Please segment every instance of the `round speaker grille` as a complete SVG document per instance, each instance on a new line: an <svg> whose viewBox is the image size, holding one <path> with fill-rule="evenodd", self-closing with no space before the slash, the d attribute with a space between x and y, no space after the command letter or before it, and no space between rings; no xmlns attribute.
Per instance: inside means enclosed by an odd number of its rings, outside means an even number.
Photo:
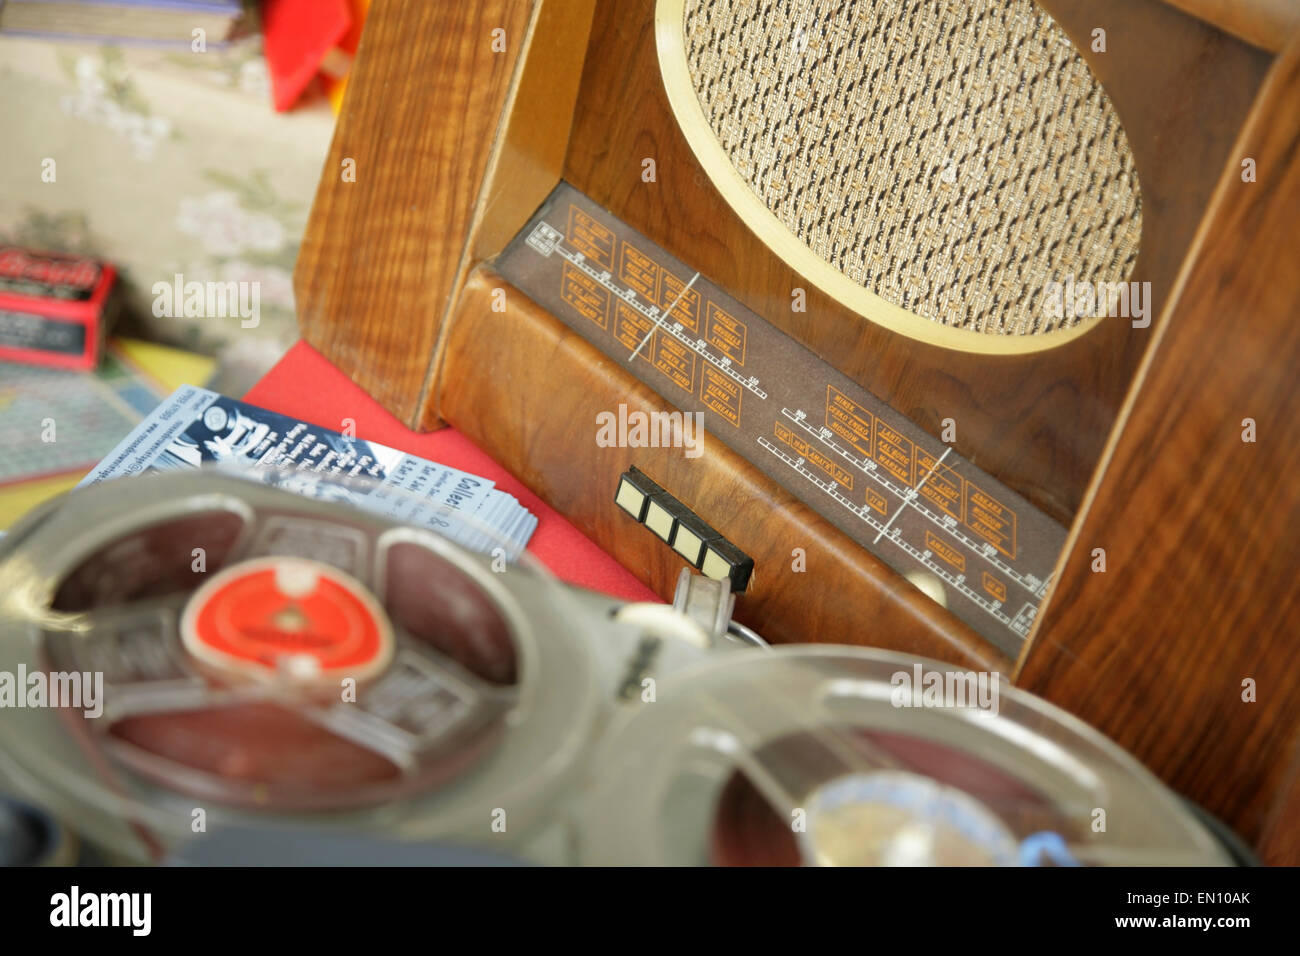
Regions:
<svg viewBox="0 0 1300 956"><path fill-rule="evenodd" d="M1127 280L1138 253L1142 205L1134 160L1117 114L1083 58L1054 20L1030 0L816 0L780 4L764 0L659 0L657 34L665 84L680 125L711 178L741 217L801 274L868 318L917 338L974 351L1023 351L1050 347L1097 318L1044 307L1050 284L1118 283Z"/></svg>

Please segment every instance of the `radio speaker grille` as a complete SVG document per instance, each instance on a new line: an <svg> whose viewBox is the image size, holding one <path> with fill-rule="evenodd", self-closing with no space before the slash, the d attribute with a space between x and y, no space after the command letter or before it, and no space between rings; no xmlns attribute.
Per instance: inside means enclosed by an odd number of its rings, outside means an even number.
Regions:
<svg viewBox="0 0 1300 956"><path fill-rule="evenodd" d="M990 335L1036 335L1071 327L1082 319L1048 316L1042 302L1048 282L1124 282L1137 256L1141 227L1140 185L1128 141L1108 97L1062 29L1031 0L817 0L789 3L761 0L684 0L682 38L690 84L727 160L766 209L814 255L875 296L933 323Z"/></svg>

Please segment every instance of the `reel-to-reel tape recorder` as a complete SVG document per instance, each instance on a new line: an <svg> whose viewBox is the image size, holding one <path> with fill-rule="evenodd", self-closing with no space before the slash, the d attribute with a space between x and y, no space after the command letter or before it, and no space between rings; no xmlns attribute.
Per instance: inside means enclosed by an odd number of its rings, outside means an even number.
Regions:
<svg viewBox="0 0 1300 956"><path fill-rule="evenodd" d="M400 499L387 519L225 475L173 473L123 479L76 491L28 515L0 544L0 673L11 684L0 735L5 771L27 798L79 831L111 861L156 861L221 847L222 835L248 831L318 840L357 835L418 850L449 845L528 862L602 864L852 864L1100 865L1229 863L1232 856L1189 807L1125 753L1085 725L990 673L955 672L937 662L881 651L828 645L772 648L732 621L730 589L686 571L673 605L627 604L561 584L526 553L515 561L472 553L431 532L406 525Z"/></svg>

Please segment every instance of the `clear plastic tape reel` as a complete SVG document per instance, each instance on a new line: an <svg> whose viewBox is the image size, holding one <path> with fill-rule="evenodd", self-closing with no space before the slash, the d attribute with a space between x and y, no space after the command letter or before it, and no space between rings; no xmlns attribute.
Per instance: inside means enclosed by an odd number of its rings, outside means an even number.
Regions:
<svg viewBox="0 0 1300 956"><path fill-rule="evenodd" d="M821 646L786 647L701 663L660 683L658 702L625 715L600 745L582 815L581 859L590 864L752 864L1201 865L1229 863L1222 848L1172 792L1121 749L1067 713L999 681L995 708L916 706L909 688L919 663L923 673L955 673L951 665L870 649Z"/></svg>
<svg viewBox="0 0 1300 956"><path fill-rule="evenodd" d="M85 708L12 707L0 719L0 751L6 771L38 800L107 847L129 857L159 857L176 841L224 826L324 826L412 839L512 842L494 835L494 820L518 835L567 787L602 707L592 655L592 614L526 552L506 561L514 546L464 517L453 530L486 556L471 554L428 528L437 522L425 500L386 488L390 517L346 507L374 484L283 474L286 487L312 479L315 500L225 474L186 472L120 479L73 492L28 514L0 544L0 670L14 675L103 673L103 714L87 717ZM261 652L230 641L221 621L261 613L268 596L299 591L306 573L307 595L267 609L273 639L291 632L306 650L283 657L290 667L248 666ZM343 620L348 641L331 645L294 622L308 609ZM346 699L349 668L359 674Z"/></svg>

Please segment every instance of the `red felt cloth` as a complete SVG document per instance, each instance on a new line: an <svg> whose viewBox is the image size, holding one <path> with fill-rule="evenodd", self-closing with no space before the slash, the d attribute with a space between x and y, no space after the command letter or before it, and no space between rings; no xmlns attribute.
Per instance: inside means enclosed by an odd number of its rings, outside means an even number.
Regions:
<svg viewBox="0 0 1300 956"><path fill-rule="evenodd" d="M563 580L631 601L659 601L653 592L459 432L449 427L430 433L418 433L406 428L307 343L299 342L244 398L248 402L273 411L299 418L321 427L341 431L348 417L356 422L356 437L385 445L493 480L497 487L512 494L540 520L527 549Z"/></svg>

